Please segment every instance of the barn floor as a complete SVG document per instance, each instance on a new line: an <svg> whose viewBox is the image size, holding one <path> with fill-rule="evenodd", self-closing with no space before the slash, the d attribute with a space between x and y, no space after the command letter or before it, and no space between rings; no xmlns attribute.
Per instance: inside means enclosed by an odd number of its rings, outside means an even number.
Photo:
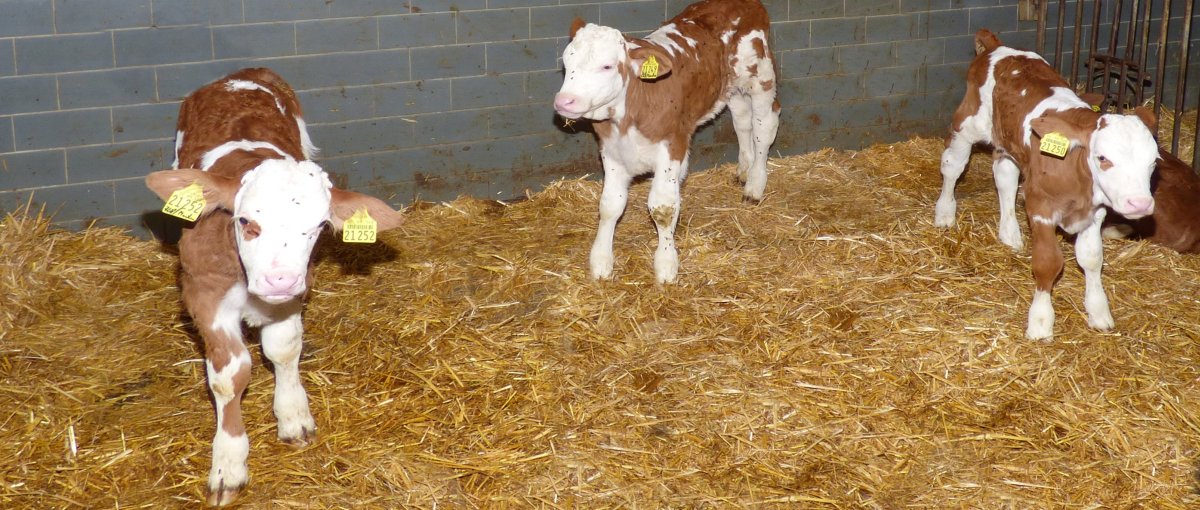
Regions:
<svg viewBox="0 0 1200 510"><path fill-rule="evenodd" d="M600 185L594 181L563 181L515 205L469 199L412 209L407 224L372 247L347 247L325 240L308 309L302 372L321 434L315 444L299 451L277 442L271 408L272 377L255 342L255 377L243 401L251 440L251 484L240 500L242 508L1056 508L1197 508L1200 495L1200 260L1141 242L1105 241L1105 281L1118 327L1107 334L1088 329L1082 308L1083 279L1065 242L1068 264L1055 295L1056 338L1048 344L1022 337L1032 286L1028 252L1013 253L995 238L996 206L988 156L978 153L959 188L960 223L949 231L932 227L941 140L918 139L856 152L825 151L773 161L767 199L757 206L742 203L729 166L692 175L685 187L679 284L655 286L651 260L656 234L643 206L649 183L639 183L617 234L615 281L591 282L586 269ZM53 232L35 215L0 222L0 508L195 508L202 500L214 422L199 348L179 305L175 253L109 228L79 233Z"/></svg>

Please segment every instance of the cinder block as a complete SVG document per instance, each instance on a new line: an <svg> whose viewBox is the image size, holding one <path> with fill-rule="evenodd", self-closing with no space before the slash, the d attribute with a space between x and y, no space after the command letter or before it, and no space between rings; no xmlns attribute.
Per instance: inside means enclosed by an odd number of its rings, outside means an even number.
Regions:
<svg viewBox="0 0 1200 510"><path fill-rule="evenodd" d="M437 46L454 44L456 40L455 13L428 13L382 17L378 18L379 43L381 48Z"/></svg>
<svg viewBox="0 0 1200 510"><path fill-rule="evenodd" d="M558 4L558 0L488 0L488 8L493 9L528 7L556 5Z"/></svg>
<svg viewBox="0 0 1200 510"><path fill-rule="evenodd" d="M973 34L978 30L982 28L987 28L996 33L1010 32L1017 30L1017 12L1016 8L1009 6L1004 6L1000 7L996 7L974 8L969 10L970 18L969 33Z"/></svg>
<svg viewBox="0 0 1200 510"><path fill-rule="evenodd" d="M487 137L488 115L488 110L467 110L469 111L443 112L409 117L416 121L415 127L417 145L439 145L485 139Z"/></svg>
<svg viewBox="0 0 1200 510"><path fill-rule="evenodd" d="M112 108L113 122L113 138L116 143L142 140L165 139L173 139L175 135L179 108L179 102L165 102Z"/></svg>
<svg viewBox="0 0 1200 510"><path fill-rule="evenodd" d="M428 48L414 48L411 55L412 69L411 75L412 79L440 78L482 75L485 68L485 46L481 44L469 44Z"/></svg>
<svg viewBox="0 0 1200 510"><path fill-rule="evenodd" d="M308 124L313 124L335 122L346 122L358 119L370 118L374 116L374 94L373 87L367 86L356 86L304 91L296 93L303 110L303 117ZM313 141L320 147L320 140Z"/></svg>
<svg viewBox="0 0 1200 510"><path fill-rule="evenodd" d="M810 21L788 21L786 22L778 22L772 23L771 28L772 41L771 48L774 51L781 51L808 48L810 35Z"/></svg>
<svg viewBox="0 0 1200 510"><path fill-rule="evenodd" d="M529 9L514 9L490 10L461 12L457 16L457 42L461 44L500 41L507 41L525 39L529 37L530 18Z"/></svg>
<svg viewBox="0 0 1200 510"><path fill-rule="evenodd" d="M465 2L450 2L434 0L427 1L363 0L338 0L329 3L329 16L333 18L368 16L382 16L423 12L430 12L436 10L448 10L452 7L459 5L471 5L480 4L484 0L472 0ZM427 8L431 6L423 4L437 4L437 8Z"/></svg>
<svg viewBox="0 0 1200 510"><path fill-rule="evenodd" d="M519 104L524 100L524 76L516 73L501 75L487 75L475 77L457 78L452 80L452 110L465 110Z"/></svg>
<svg viewBox="0 0 1200 510"><path fill-rule="evenodd" d="M924 12L949 9L952 0L900 0L900 9L902 13L917 12Z"/></svg>
<svg viewBox="0 0 1200 510"><path fill-rule="evenodd" d="M8 116L0 116L0 154L15 151L15 146L12 123L12 118Z"/></svg>
<svg viewBox="0 0 1200 510"><path fill-rule="evenodd" d="M113 33L116 56L116 66L129 66L163 64L205 61L213 59L213 47L211 30L205 26L185 26L169 28L151 28L117 31ZM163 50L170 47L170 51Z"/></svg>
<svg viewBox="0 0 1200 510"><path fill-rule="evenodd" d="M50 34L54 33L53 0L0 0L0 11L5 13L0 19L0 37L11 37Z"/></svg>
<svg viewBox="0 0 1200 510"><path fill-rule="evenodd" d="M599 24L612 27L625 32L652 31L661 25L664 20L675 14L668 15L665 11L665 3L661 0L653 1L639 1L608 3L600 4L600 17Z"/></svg>
<svg viewBox="0 0 1200 510"><path fill-rule="evenodd" d="M126 28L151 26L151 15L150 0L55 0L54 16L56 32L60 34L88 32Z"/></svg>
<svg viewBox="0 0 1200 510"><path fill-rule="evenodd" d="M143 141L66 149L67 171L67 183L107 181L116 179L140 177L154 171L170 168L174 159L174 147L173 140L165 140Z"/></svg>
<svg viewBox="0 0 1200 510"><path fill-rule="evenodd" d="M309 130L314 142L320 140L322 154L327 158L356 154L397 150L416 146L413 129L416 124L408 117L392 117L365 120L336 124L326 124L309 126Z"/></svg>
<svg viewBox="0 0 1200 510"><path fill-rule="evenodd" d="M239 69L252 66L251 62L247 60L221 60L219 61L155 67L158 91L158 100L163 101L181 100L197 88Z"/></svg>
<svg viewBox="0 0 1200 510"><path fill-rule="evenodd" d="M855 0L846 2L845 11L845 16L849 17L856 16L872 16L894 14L899 13L900 5L900 0Z"/></svg>
<svg viewBox="0 0 1200 510"><path fill-rule="evenodd" d="M486 44L487 70L493 73L507 73L524 71L551 70L558 68L558 57L560 53L557 39L542 39L521 41L490 43Z"/></svg>
<svg viewBox="0 0 1200 510"><path fill-rule="evenodd" d="M296 23L296 45L298 53L305 54L372 50L378 48L378 32L376 18L348 18L328 20L306 21Z"/></svg>
<svg viewBox="0 0 1200 510"><path fill-rule="evenodd" d="M772 21L783 21L788 20L789 10L789 0L761 0L768 13L769 19Z"/></svg>
<svg viewBox="0 0 1200 510"><path fill-rule="evenodd" d="M867 70L864 76L864 83L867 97L907 95L913 94L919 91L919 67L887 67Z"/></svg>
<svg viewBox="0 0 1200 510"><path fill-rule="evenodd" d="M60 149L41 151L34 151L0 154L0 191L7 191L65 184L66 178L64 151ZM8 119L4 119L4 124L8 124Z"/></svg>
<svg viewBox="0 0 1200 510"><path fill-rule="evenodd" d="M23 38L15 39L16 67L23 74L35 74L104 69L114 67L113 42L109 32L92 34Z"/></svg>
<svg viewBox="0 0 1200 510"><path fill-rule="evenodd" d="M999 4L998 0L951 0L950 8L964 8L987 7L996 6ZM1015 8L1013 9L1014 19L1016 16Z"/></svg>
<svg viewBox="0 0 1200 510"><path fill-rule="evenodd" d="M284 77L294 89L299 91L313 89L403 82L409 80L408 55L409 50L398 49L355 53L352 57L342 54L313 55L253 61L254 65L270 67Z"/></svg>
<svg viewBox="0 0 1200 510"><path fill-rule="evenodd" d="M958 36L944 38L945 44L945 55L944 62L948 64L955 63L959 63L966 64L972 61L976 55L974 48L974 35L962 35Z"/></svg>
<svg viewBox="0 0 1200 510"><path fill-rule="evenodd" d="M216 59L290 56L296 54L296 24L292 22L275 22L244 25L212 26L213 51Z"/></svg>
<svg viewBox="0 0 1200 510"><path fill-rule="evenodd" d="M359 191L371 186L392 182L412 182L415 172L424 171L428 172L431 164L431 148L416 148L322 159L321 164L322 168L329 172L336 185ZM374 195L384 200L387 195Z"/></svg>
<svg viewBox="0 0 1200 510"><path fill-rule="evenodd" d="M941 39L925 39L923 40L913 40L897 42L894 44L897 65L917 64L924 64L935 65L943 63L945 52L945 41Z"/></svg>
<svg viewBox="0 0 1200 510"><path fill-rule="evenodd" d="M41 76L20 76L0 78L0 105L0 115L58 110L56 91L55 77L51 75Z"/></svg>
<svg viewBox="0 0 1200 510"><path fill-rule="evenodd" d="M530 33L531 38L565 37L569 36L569 29L574 19L578 17L592 23L598 23L600 18L600 6L595 4L586 4L582 5L568 5L530 8L530 18L531 22Z"/></svg>
<svg viewBox="0 0 1200 510"><path fill-rule="evenodd" d="M149 103L155 99L155 81L153 67L139 67L90 72L65 74L58 76L59 100L62 109L69 109Z"/></svg>
<svg viewBox="0 0 1200 510"><path fill-rule="evenodd" d="M924 39L926 28L921 21L923 15L913 14L900 14L902 15L870 16L866 18L866 42L903 41L909 41L915 39Z"/></svg>
<svg viewBox="0 0 1200 510"><path fill-rule="evenodd" d="M433 79L402 83L381 85L372 88L374 99L376 116L385 117L409 115L451 110L451 79Z"/></svg>
<svg viewBox="0 0 1200 510"><path fill-rule="evenodd" d="M861 43L865 41L865 18L839 18L837 19L827 19L813 20L810 27L811 33L810 43L813 48Z"/></svg>
<svg viewBox="0 0 1200 510"><path fill-rule="evenodd" d="M451 11L455 12L479 10L486 8L486 0L456 0L452 2L444 0L410 0L407 2L412 8L411 12L444 12Z"/></svg>
<svg viewBox="0 0 1200 510"><path fill-rule="evenodd" d="M152 0L153 26L159 27L181 25L210 24L212 18L210 11L217 8L217 2L197 2L193 0ZM240 2L238 2L239 14L237 21L240 21Z"/></svg>
<svg viewBox="0 0 1200 510"><path fill-rule="evenodd" d="M7 40L0 40L0 77L10 76L15 74L15 48L13 39Z"/></svg>
<svg viewBox="0 0 1200 510"><path fill-rule="evenodd" d="M109 182L35 188L37 189L0 193L0 210L12 211L24 208L32 193L32 202L31 211L36 211L44 205L46 214L52 217L54 221L60 222L99 217L110 216L115 213L115 204L114 185Z"/></svg>
<svg viewBox="0 0 1200 510"><path fill-rule="evenodd" d="M562 121L557 118L552 107L549 103L535 103L494 109L490 118L489 135L495 138L504 138L552 132L557 132Z"/></svg>
<svg viewBox="0 0 1200 510"><path fill-rule="evenodd" d="M144 213L151 213L161 211L163 204L160 198L146 187L143 175L135 178L118 180L113 182L114 190L117 198L115 214L120 215L140 215ZM114 218L108 220L113 222Z"/></svg>
<svg viewBox="0 0 1200 510"><path fill-rule="evenodd" d="M539 71L526 73L526 87L525 92L527 101L549 104L560 89L563 81L563 73L560 69L551 71Z"/></svg>
<svg viewBox="0 0 1200 510"><path fill-rule="evenodd" d="M111 142L111 132L110 111L106 109L91 109L41 113L13 117L16 146L17 150L34 150L106 143Z"/></svg>
<svg viewBox="0 0 1200 510"><path fill-rule="evenodd" d="M841 73L858 73L868 69L894 65L894 60L891 43L878 43L847 46L841 46L836 48L840 65Z"/></svg>
<svg viewBox="0 0 1200 510"><path fill-rule="evenodd" d="M861 74L848 74L799 78L780 82L779 101L783 104L797 106L802 105L821 104L862 98L864 94Z"/></svg>
<svg viewBox="0 0 1200 510"><path fill-rule="evenodd" d="M336 3L323 0L254 0L244 3L244 19L245 23L321 19L329 17L330 3Z"/></svg>
<svg viewBox="0 0 1200 510"><path fill-rule="evenodd" d="M833 2L825 0L790 0L789 13L790 20L806 20L824 18L835 18L845 16L845 11L844 2Z"/></svg>
<svg viewBox="0 0 1200 510"><path fill-rule="evenodd" d="M791 79L809 76L833 74L839 71L835 48L827 47L779 52L780 73L783 79Z"/></svg>
<svg viewBox="0 0 1200 510"><path fill-rule="evenodd" d="M959 35L974 34L969 29L969 11L965 10L954 10L952 11L936 11L928 13L928 38L955 36Z"/></svg>

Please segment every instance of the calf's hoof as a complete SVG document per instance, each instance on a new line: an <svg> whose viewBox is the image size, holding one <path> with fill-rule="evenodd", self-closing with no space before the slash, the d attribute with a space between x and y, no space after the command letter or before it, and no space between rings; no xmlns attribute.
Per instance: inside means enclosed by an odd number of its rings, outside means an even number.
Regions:
<svg viewBox="0 0 1200 510"><path fill-rule="evenodd" d="M611 279L613 272L614 262L612 256L592 255L590 258L590 271L591 277L595 280L602 280Z"/></svg>
<svg viewBox="0 0 1200 510"><path fill-rule="evenodd" d="M300 429L298 433L286 436L280 435L279 439L286 444L298 448L306 447L314 441L316 437L316 430L315 426L305 426Z"/></svg>
<svg viewBox="0 0 1200 510"><path fill-rule="evenodd" d="M235 486L226 486L223 481L220 481L215 488L210 486L208 489L206 502L209 507L221 507L226 506L234 502L241 491L246 486L244 482Z"/></svg>

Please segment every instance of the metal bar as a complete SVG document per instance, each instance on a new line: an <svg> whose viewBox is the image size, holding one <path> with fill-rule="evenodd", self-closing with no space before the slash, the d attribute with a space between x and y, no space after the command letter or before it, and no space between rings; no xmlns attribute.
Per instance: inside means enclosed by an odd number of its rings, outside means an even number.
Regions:
<svg viewBox="0 0 1200 510"><path fill-rule="evenodd" d="M1055 66L1059 70L1060 74L1067 75L1063 68L1062 48L1064 36L1064 20L1065 16L1066 0L1058 0L1058 12L1056 26L1055 62Z"/></svg>
<svg viewBox="0 0 1200 510"><path fill-rule="evenodd" d="M1071 66L1069 74L1071 83L1073 90L1078 90L1079 80L1078 76L1081 71L1079 63L1083 33L1083 13L1084 11L1083 0L1077 0L1076 5L1072 57L1071 62Z"/></svg>
<svg viewBox="0 0 1200 510"><path fill-rule="evenodd" d="M1159 118L1159 107L1165 104L1163 100L1163 84L1165 73L1166 47L1166 43L1171 0L1164 0L1163 13L1160 23L1160 33L1158 42L1157 57L1157 64L1155 74L1155 93L1154 97L1155 105L1154 111L1156 122Z"/></svg>
<svg viewBox="0 0 1200 510"><path fill-rule="evenodd" d="M1036 50L1039 55L1045 55L1045 40L1046 18L1046 7L1049 1L1050 0L1035 0L1038 11L1037 21L1036 44Z"/></svg>
<svg viewBox="0 0 1200 510"><path fill-rule="evenodd" d="M1145 78L1147 74L1147 68L1146 68L1148 52L1150 22L1153 5L1153 0L1147 0L1142 20L1140 24L1141 32L1141 40L1139 49L1138 66L1138 77L1136 103L1140 106L1145 100Z"/></svg>
<svg viewBox="0 0 1200 510"><path fill-rule="evenodd" d="M1182 120L1182 115L1185 104L1186 94L1186 79L1188 72L1189 48L1191 25L1194 1L1188 1L1185 5L1183 31L1181 41L1179 68L1177 77L1173 132L1171 150L1172 154L1178 156L1179 137ZM1196 169L1195 149L1193 155L1193 168ZM1164 17L1169 16L1169 12L1165 12Z"/></svg>
<svg viewBox="0 0 1200 510"><path fill-rule="evenodd" d="M1195 139L1193 143L1193 154L1192 167L1195 172L1200 173L1200 150L1197 150L1197 147L1200 147L1200 109L1198 109L1196 115L1195 124L1197 127L1195 130Z"/></svg>
<svg viewBox="0 0 1200 510"><path fill-rule="evenodd" d="M1125 53L1120 65L1116 106L1119 113L1124 113L1126 82L1127 76L1130 69L1129 64L1133 57L1133 51L1136 32L1136 22L1139 5L1139 0L1132 0L1130 19L1126 35ZM1118 13L1117 18L1119 22L1122 13Z"/></svg>
<svg viewBox="0 0 1200 510"><path fill-rule="evenodd" d="M1090 92L1094 90L1095 64L1095 56L1098 44L1099 37L1100 17L1100 0L1093 1L1093 18L1092 22L1088 64L1086 91Z"/></svg>
<svg viewBox="0 0 1200 510"><path fill-rule="evenodd" d="M1114 10L1110 27L1110 37L1107 49L1107 53L1110 58L1104 60L1103 72L1101 76L1102 80L1102 87L1101 91L1104 95L1106 99L1103 103L1108 103L1107 99L1109 96L1111 83L1110 74L1110 66L1112 62L1112 58L1116 58L1117 54L1117 43L1120 30L1120 18L1122 7L1122 0L1116 0L1116 6Z"/></svg>

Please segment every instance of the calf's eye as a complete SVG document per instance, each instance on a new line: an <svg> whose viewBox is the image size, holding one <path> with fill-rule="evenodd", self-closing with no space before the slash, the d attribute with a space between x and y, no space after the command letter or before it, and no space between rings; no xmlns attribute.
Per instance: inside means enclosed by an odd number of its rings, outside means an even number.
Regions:
<svg viewBox="0 0 1200 510"><path fill-rule="evenodd" d="M608 65L604 65L602 69L608 71L606 70L611 70L615 67L614 66L610 64Z"/></svg>
<svg viewBox="0 0 1200 510"><path fill-rule="evenodd" d="M249 220L244 217L238 217L238 221L240 225L245 226L249 224Z"/></svg>

